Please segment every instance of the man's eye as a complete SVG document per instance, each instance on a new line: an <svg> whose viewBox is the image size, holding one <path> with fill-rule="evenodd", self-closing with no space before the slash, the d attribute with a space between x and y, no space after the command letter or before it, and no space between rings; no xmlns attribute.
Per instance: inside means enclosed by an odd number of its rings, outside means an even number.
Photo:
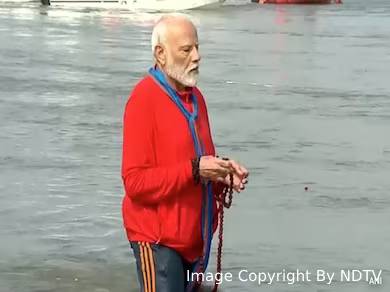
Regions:
<svg viewBox="0 0 390 292"><path fill-rule="evenodd" d="M192 50L189 48L184 48L183 51L187 53L188 53Z"/></svg>

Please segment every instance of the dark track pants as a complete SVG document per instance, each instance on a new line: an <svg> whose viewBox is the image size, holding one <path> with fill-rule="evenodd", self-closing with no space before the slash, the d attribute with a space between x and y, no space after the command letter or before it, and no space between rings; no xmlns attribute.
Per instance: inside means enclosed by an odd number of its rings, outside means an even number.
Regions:
<svg viewBox="0 0 390 292"><path fill-rule="evenodd" d="M191 272L191 264L185 262L181 256L174 250L164 246L156 244L152 244L144 242L130 242L136 261L138 277L141 292L184 292L187 284L187 271Z"/></svg>

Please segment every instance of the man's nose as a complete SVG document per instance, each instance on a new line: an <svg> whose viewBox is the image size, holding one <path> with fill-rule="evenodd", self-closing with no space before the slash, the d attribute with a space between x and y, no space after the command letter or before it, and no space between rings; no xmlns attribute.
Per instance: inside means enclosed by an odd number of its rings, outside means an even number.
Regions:
<svg viewBox="0 0 390 292"><path fill-rule="evenodd" d="M199 47L198 49L195 45L192 51L192 61L195 62L199 62L201 58L199 50Z"/></svg>

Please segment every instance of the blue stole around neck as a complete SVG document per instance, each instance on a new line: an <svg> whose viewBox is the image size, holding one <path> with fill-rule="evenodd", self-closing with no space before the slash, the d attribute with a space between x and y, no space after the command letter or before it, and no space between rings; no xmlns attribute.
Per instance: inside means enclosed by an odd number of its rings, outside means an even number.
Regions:
<svg viewBox="0 0 390 292"><path fill-rule="evenodd" d="M203 254L192 266L192 273L204 273L207 268L210 252L213 233L212 234L213 224L213 195L211 182L210 181L206 183L202 183L202 195L203 199L202 208L202 218L201 222L203 243ZM205 155L200 138L197 134L195 122L198 116L198 106L197 97L193 94L191 94L191 99L193 103L193 112L191 113L184 107L176 91L168 83L163 72L155 67L149 68L149 73L154 79L164 89L171 99L180 110L187 120L193 141L197 158L198 157ZM188 292L193 291L197 284L191 275L186 290ZM188 232L193 232L189 230Z"/></svg>

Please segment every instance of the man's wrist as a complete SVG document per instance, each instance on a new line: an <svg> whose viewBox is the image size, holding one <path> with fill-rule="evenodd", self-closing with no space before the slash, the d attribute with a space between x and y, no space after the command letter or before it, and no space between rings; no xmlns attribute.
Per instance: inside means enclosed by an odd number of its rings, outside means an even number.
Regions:
<svg viewBox="0 0 390 292"><path fill-rule="evenodd" d="M191 160L192 166L192 175L195 183L198 184L200 183L200 169L199 164L200 166L200 158L202 157L198 157Z"/></svg>

